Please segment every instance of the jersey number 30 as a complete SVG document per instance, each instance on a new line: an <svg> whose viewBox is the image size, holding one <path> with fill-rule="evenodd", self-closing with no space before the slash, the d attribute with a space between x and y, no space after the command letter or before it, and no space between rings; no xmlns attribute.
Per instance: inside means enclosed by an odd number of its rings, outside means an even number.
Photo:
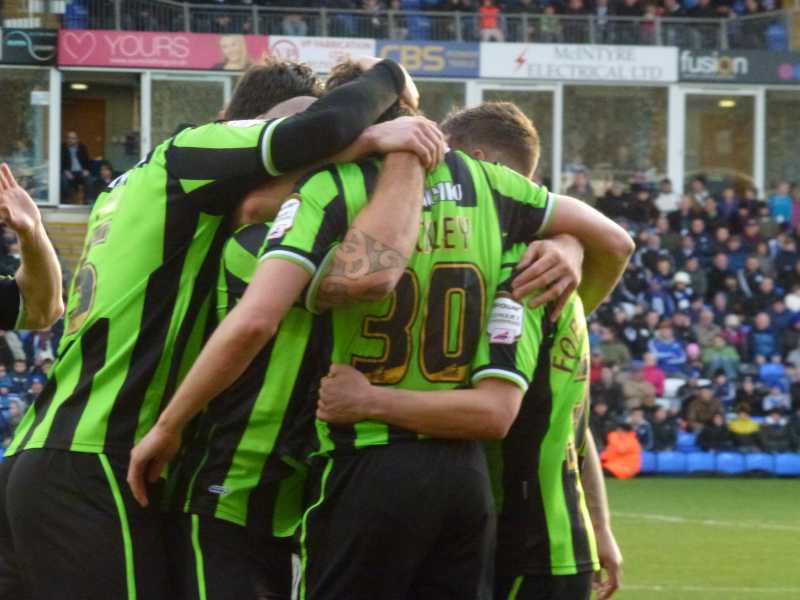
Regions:
<svg viewBox="0 0 800 600"><path fill-rule="evenodd" d="M467 263L439 263L434 266L430 276L429 290L419 340L419 364L422 375L430 382L461 382L465 380L482 331L486 298L486 291L482 274L475 265ZM385 350L380 358L353 355L352 365L364 373L372 383L389 385L399 383L407 373L412 354L414 325L421 307L418 276L412 271L407 269L395 289L391 306L386 315L365 317L362 328L362 336L369 339L380 339Z"/></svg>

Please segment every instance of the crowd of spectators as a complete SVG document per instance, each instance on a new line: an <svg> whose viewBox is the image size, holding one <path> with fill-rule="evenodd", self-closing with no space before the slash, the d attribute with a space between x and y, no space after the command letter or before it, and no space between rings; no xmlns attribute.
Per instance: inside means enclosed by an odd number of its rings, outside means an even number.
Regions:
<svg viewBox="0 0 800 600"><path fill-rule="evenodd" d="M708 48L718 47L720 40L719 27L704 21L692 26L691 19L733 19L728 26L731 47L784 49L786 45L785 25L780 17L771 22L752 23L738 19L781 9L779 0L281 0L277 2L262 0L201 0L188 3L191 31L227 34L248 34L256 31L251 7L263 8L259 15L258 32L274 35L317 35L382 38L481 41L523 41L579 43L664 44ZM184 30L187 13L178 5L161 5L155 0L122 0L120 27L127 30ZM112 0L69 0L63 24L68 28L114 28L115 13ZM657 21L660 17L690 19L689 25L664 24L661 30L662 39L657 41ZM324 19L319 12L320 8L331 9ZM442 13L460 13L459 20Z"/></svg>
<svg viewBox="0 0 800 600"><path fill-rule="evenodd" d="M600 307L590 324L592 412L590 425L601 448L609 431L622 427L635 431L644 450L671 450L680 430L694 432L702 449L779 452L800 450L800 186L781 181L765 199L754 188L727 186L712 194L701 175L690 182L687 195L676 194L670 181L663 179L657 189L643 182L626 187L620 182L612 183L604 193L596 195L587 173L578 173L567 192L576 194L628 228L638 247L622 281L609 302Z"/></svg>
<svg viewBox="0 0 800 600"><path fill-rule="evenodd" d="M25 412L44 387L50 368L54 360L62 325L61 321L50 330L38 331L0 331L0 448L6 448L16 428ZM0 276L14 276L20 264L20 253L19 244L13 231L0 224Z"/></svg>

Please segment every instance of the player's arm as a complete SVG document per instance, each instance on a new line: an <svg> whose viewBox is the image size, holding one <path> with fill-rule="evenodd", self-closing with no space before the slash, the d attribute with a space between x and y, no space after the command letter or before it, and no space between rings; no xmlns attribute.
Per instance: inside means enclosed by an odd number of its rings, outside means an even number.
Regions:
<svg viewBox="0 0 800 600"><path fill-rule="evenodd" d="M633 241L627 232L616 223L586 204L571 197L550 195L549 217L540 230L539 235L571 234L580 242L584 250L583 277L578 289L587 314L593 312L613 290L624 272L628 262L635 249ZM527 269L535 254L529 250L517 266L524 272L514 281L514 294L518 299L547 286L553 281L553 275L543 271L544 267ZM562 286L555 286L532 299L534 306L560 298L564 301Z"/></svg>
<svg viewBox="0 0 800 600"><path fill-rule="evenodd" d="M588 429L588 425L584 423L584 454L581 471L581 479L597 542L601 571L595 574L595 584L598 600L605 600L611 597L619 587L622 581L623 565L622 555L611 528L607 494L600 459L591 433ZM603 579L602 571L607 574Z"/></svg>
<svg viewBox="0 0 800 600"><path fill-rule="evenodd" d="M45 329L54 323L63 313L62 284L61 268L56 253L45 231L38 208L26 191L17 183L8 165L4 163L0 168L0 219L17 234L20 246L21 264L14 279L2 284L3 305L0 309L0 329Z"/></svg>
<svg viewBox="0 0 800 600"><path fill-rule="evenodd" d="M386 423L433 437L449 439L500 439L505 437L519 410L524 392L516 383L501 379L489 378L479 381L473 389L437 391L417 391L372 385L362 373L347 365L332 365L330 372L321 382L317 416L322 420L335 424L349 424L370 420Z"/></svg>
<svg viewBox="0 0 800 600"><path fill-rule="evenodd" d="M395 153L387 156L375 193L368 204L357 214L342 243L334 248L324 267L317 275L318 291L314 292L316 285L311 285L310 302L315 311L342 304L376 300L384 297L393 291L404 271L418 238L423 196L424 171L417 156L407 153Z"/></svg>

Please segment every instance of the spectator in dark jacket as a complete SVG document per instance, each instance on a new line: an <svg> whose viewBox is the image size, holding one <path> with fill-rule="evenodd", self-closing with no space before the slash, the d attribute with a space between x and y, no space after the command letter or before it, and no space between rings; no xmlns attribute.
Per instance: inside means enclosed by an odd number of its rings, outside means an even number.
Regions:
<svg viewBox="0 0 800 600"><path fill-rule="evenodd" d="M614 375L614 371L608 367L603 367L600 380L591 385L591 395L594 402L601 402L605 404L607 412L613 417L618 417L624 412L624 398L621 384L616 381Z"/></svg>
<svg viewBox="0 0 800 600"><path fill-rule="evenodd" d="M643 450L652 450L654 445L654 438L652 425L645 418L643 408L634 408L631 412L629 419L629 423L632 429L635 433Z"/></svg>
<svg viewBox="0 0 800 600"><path fill-rule="evenodd" d="M607 435L616 428L617 422L608 412L608 406L604 400L592 398L592 409L589 422L590 429L595 441L598 451L601 451L606 445Z"/></svg>
<svg viewBox="0 0 800 600"><path fill-rule="evenodd" d="M89 168L90 166L90 161L87 147L80 140L76 131L69 131L66 136L66 140L62 145L61 152L62 194L66 194L77 189L81 185L87 188L91 181Z"/></svg>
<svg viewBox="0 0 800 600"><path fill-rule="evenodd" d="M770 319L767 313L761 312L756 315L754 327L750 333L748 343L751 359L761 356L766 359L780 352L778 341L775 333L772 328Z"/></svg>
<svg viewBox="0 0 800 600"><path fill-rule="evenodd" d="M670 417L666 409L662 406L658 406L654 411L651 420L653 436L653 451L661 451L670 450L674 448L677 438L678 427L675 418Z"/></svg>
<svg viewBox="0 0 800 600"><path fill-rule="evenodd" d="M767 415L759 430L759 440L761 448L766 452L776 453L787 452L791 449L791 438L790 433L781 415L780 411L776 410L771 410Z"/></svg>
<svg viewBox="0 0 800 600"><path fill-rule="evenodd" d="M697 441L698 445L706 451L720 451L732 449L734 446L733 437L729 430L722 413L716 413L713 417L711 423L703 427L698 436Z"/></svg>

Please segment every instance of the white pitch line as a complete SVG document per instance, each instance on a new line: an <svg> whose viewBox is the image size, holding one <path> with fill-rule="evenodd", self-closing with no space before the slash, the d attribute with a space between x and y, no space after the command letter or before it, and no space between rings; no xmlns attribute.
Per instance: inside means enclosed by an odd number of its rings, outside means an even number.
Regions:
<svg viewBox="0 0 800 600"><path fill-rule="evenodd" d="M733 593L762 594L791 594L794 599L800 593L800 588L796 587L730 587L708 586L680 585L631 585L623 584L620 590L627 591L672 592Z"/></svg>
<svg viewBox="0 0 800 600"><path fill-rule="evenodd" d="M625 519L635 519L655 521L678 524L693 524L718 527L771 530L793 532L800 532L800 526L787 525L783 524L757 521L730 521L711 519L695 519L678 516L674 516L646 513L612 512L612 515L618 517Z"/></svg>

